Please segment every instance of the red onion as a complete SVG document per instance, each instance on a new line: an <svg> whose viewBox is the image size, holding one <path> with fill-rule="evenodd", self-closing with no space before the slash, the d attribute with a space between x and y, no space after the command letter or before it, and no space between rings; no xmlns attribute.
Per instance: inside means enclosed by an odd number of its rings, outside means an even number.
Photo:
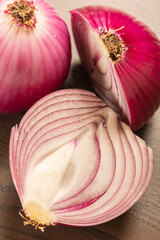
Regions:
<svg viewBox="0 0 160 240"><path fill-rule="evenodd" d="M24 225L30 224L43 231L46 226L60 224L79 226L90 226L106 222L120 215L129 209L145 192L151 180L153 169L153 154L151 149L146 145L144 141L137 136L133 134L129 127L118 119L117 115L112 109L108 107L93 93L88 91L75 89L66 89L57 91L46 96L33 105L30 109L24 116L19 125L12 128L10 140L10 166L12 177L22 205L23 209L20 214L25 220Z"/></svg>
<svg viewBox="0 0 160 240"><path fill-rule="evenodd" d="M79 54L83 64L90 76L92 86L99 96L112 108L119 114L120 118L128 124L135 131L142 127L154 113L158 107L160 102L160 42L153 32L146 26L132 17L121 11L114 9L101 6L90 6L71 11L71 20L73 33Z"/></svg>
<svg viewBox="0 0 160 240"><path fill-rule="evenodd" d="M35 102L43 96L59 88L66 78L70 67L71 52L70 37L66 25L54 8L52 7L46 2L42 0L35 0L34 2L29 0L1 0L0 3L0 81L0 112L2 113L15 112L24 110L28 108Z"/></svg>

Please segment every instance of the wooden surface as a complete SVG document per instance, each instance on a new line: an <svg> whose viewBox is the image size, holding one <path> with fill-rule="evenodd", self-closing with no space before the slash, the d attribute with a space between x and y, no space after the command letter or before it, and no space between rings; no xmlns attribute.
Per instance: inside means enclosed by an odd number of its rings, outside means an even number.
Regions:
<svg viewBox="0 0 160 240"><path fill-rule="evenodd" d="M10 173L8 161L8 145L11 127L18 123L21 119L24 113L12 114L0 114L0 240L72 240L152 240L160 240L160 108L145 126L137 134L146 141L149 146L153 148L155 158L154 163L154 175L149 188L142 198L129 210L121 216L109 222L97 226L84 228L63 226L50 227L43 233L36 231L30 226L23 227L23 221L18 214L18 212L21 207L17 194L13 185ZM105 1L110 5L116 6L129 12L135 15L146 23L160 36L160 30L159 26L160 18L160 0L145 0L140 1L127 0L117 1L119 0ZM63 87L80 87L86 89L90 89L85 72L80 63L78 55L71 34L72 44L72 67L68 78ZM70 31L70 23L68 10L81 6L90 4L94 4L98 1L84 1L76 0L72 1L60 0L55 0L54 5L61 13L62 16L67 23ZM102 3L102 0L97 3ZM149 6L151 2L153 5Z"/></svg>

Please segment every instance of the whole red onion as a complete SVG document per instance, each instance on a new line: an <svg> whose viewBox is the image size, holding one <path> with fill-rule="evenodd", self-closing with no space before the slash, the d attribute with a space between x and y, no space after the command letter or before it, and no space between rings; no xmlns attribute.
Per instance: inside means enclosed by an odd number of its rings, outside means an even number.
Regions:
<svg viewBox="0 0 160 240"><path fill-rule="evenodd" d="M43 96L59 88L66 78L69 71L70 65L71 53L70 38L67 27L65 23L53 7L43 0L37 0L33 1L27 0L1 0L0 3L0 81L0 112L2 113L15 112L24 110L28 108L35 102Z"/></svg>

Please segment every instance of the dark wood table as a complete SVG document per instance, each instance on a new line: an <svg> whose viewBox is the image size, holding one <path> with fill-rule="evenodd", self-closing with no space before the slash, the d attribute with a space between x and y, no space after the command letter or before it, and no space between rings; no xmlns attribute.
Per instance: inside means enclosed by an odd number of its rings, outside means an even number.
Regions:
<svg viewBox="0 0 160 240"><path fill-rule="evenodd" d="M36 231L30 226L23 227L23 221L18 213L21 207L19 199L12 182L9 168L8 157L8 146L11 127L19 123L24 113L10 114L0 114L0 240L59 240L123 240L160 240L160 108L152 118L137 134L146 141L149 146L154 150L154 175L151 183L147 191L141 199L128 211L119 217L109 222L97 226L84 228L63 226L51 227L47 228L44 233L43 233L38 230ZM82 68L71 34L72 46L72 64L70 73L63 87L66 88L75 87L79 88L90 89L87 76L83 68ZM61 3L57 0L53 5L63 14L61 14L66 21L70 31L70 26L68 10L79 6L90 4L91 2L96 3L96 1L79 1L81 0L70 1L62 0ZM146 13L146 22L150 22L150 26L153 25L158 34L160 33L160 29L157 28L158 22L154 21L149 21L148 16L152 14L152 9L143 5L144 1L135 1L136 6L144 6ZM124 10L130 10L137 12L127 3L130 2L133 4L133 0L127 1L123 0L119 6L121 8L127 8ZM155 5L159 7L159 14L160 12L160 0L155 0ZM116 1L108 1L109 3L113 2L114 7L119 2L115 0ZM156 6L155 8L155 17L158 11ZM154 22L157 23L156 27Z"/></svg>

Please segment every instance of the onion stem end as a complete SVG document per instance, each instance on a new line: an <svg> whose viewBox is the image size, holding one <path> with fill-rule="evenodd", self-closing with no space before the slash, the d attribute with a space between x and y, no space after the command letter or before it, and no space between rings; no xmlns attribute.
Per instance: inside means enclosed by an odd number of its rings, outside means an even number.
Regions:
<svg viewBox="0 0 160 240"><path fill-rule="evenodd" d="M34 201L29 201L25 206L22 212L20 210L19 215L25 220L24 222L24 226L28 225L32 224L31 225L35 227L35 230L39 229L40 230L43 232L44 232L44 229L48 226L53 225L53 217L51 213L41 205L38 203Z"/></svg>
<svg viewBox="0 0 160 240"><path fill-rule="evenodd" d="M114 63L120 60L122 56L122 54L124 50L124 45L120 37L116 32L121 30L125 27L123 25L122 27L115 30L112 30L108 32L104 29L102 28L100 32L99 37L105 47L106 50L108 54L108 56L111 60Z"/></svg>

